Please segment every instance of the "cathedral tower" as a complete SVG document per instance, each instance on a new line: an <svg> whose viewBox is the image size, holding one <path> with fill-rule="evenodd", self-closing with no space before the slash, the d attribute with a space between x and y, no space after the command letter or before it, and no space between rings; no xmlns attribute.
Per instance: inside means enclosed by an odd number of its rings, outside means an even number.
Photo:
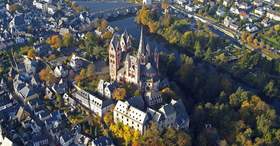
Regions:
<svg viewBox="0 0 280 146"><path fill-rule="evenodd" d="M141 33L140 37L139 46L137 54L137 56L141 65L145 65L147 62L147 58L145 45L143 35L143 27L141 27Z"/></svg>
<svg viewBox="0 0 280 146"><path fill-rule="evenodd" d="M123 52L127 52L131 49L132 45L132 41L130 36L125 29L125 32L121 35L120 40L120 44L122 51Z"/></svg>
<svg viewBox="0 0 280 146"><path fill-rule="evenodd" d="M109 46L109 68L110 76L111 80L116 80L117 78L117 72L120 66L121 56L121 51L123 50L121 50L119 42L115 35L112 38L112 39Z"/></svg>

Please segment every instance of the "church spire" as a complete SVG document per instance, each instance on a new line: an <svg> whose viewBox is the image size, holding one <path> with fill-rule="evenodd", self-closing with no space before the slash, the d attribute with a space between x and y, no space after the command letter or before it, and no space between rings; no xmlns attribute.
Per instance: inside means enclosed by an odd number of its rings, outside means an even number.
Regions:
<svg viewBox="0 0 280 146"><path fill-rule="evenodd" d="M143 34L143 27L141 27L141 32L139 44L138 53L139 57L141 54L144 54L145 48Z"/></svg>

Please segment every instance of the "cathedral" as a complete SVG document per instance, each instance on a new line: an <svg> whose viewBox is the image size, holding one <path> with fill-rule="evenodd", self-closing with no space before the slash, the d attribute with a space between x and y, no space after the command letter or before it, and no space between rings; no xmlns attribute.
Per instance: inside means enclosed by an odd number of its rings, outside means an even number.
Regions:
<svg viewBox="0 0 280 146"><path fill-rule="evenodd" d="M132 38L126 31L119 36L114 35L110 43L109 48L109 66L110 78L115 81L128 83L132 83L141 87L145 87L147 89L153 89L158 87L156 87L159 82L158 76L159 60L159 52L157 48L153 49L148 45L150 44L145 44L143 34L143 29L141 29L141 33L138 50L134 50L132 47Z"/></svg>

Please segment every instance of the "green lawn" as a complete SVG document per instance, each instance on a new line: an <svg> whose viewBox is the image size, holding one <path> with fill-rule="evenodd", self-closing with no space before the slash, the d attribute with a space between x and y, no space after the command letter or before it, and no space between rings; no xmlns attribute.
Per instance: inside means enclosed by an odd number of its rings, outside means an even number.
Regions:
<svg viewBox="0 0 280 146"><path fill-rule="evenodd" d="M271 46L276 49L280 50L280 36L274 35L272 37L264 36L266 35L261 35L262 39L263 39Z"/></svg>

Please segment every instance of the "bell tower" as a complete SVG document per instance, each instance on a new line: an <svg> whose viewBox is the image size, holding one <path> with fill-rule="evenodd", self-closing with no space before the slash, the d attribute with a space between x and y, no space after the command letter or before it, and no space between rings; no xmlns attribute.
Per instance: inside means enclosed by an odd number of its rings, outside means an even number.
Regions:
<svg viewBox="0 0 280 146"><path fill-rule="evenodd" d="M139 46L137 54L137 56L141 65L145 65L147 62L147 57L145 45L143 35L143 27L141 27L141 33L140 37Z"/></svg>
<svg viewBox="0 0 280 146"><path fill-rule="evenodd" d="M117 72L120 66L121 56L121 50L119 42L116 37L115 34L112 38L112 39L110 43L108 53L109 51L109 71L111 80L117 80Z"/></svg>

